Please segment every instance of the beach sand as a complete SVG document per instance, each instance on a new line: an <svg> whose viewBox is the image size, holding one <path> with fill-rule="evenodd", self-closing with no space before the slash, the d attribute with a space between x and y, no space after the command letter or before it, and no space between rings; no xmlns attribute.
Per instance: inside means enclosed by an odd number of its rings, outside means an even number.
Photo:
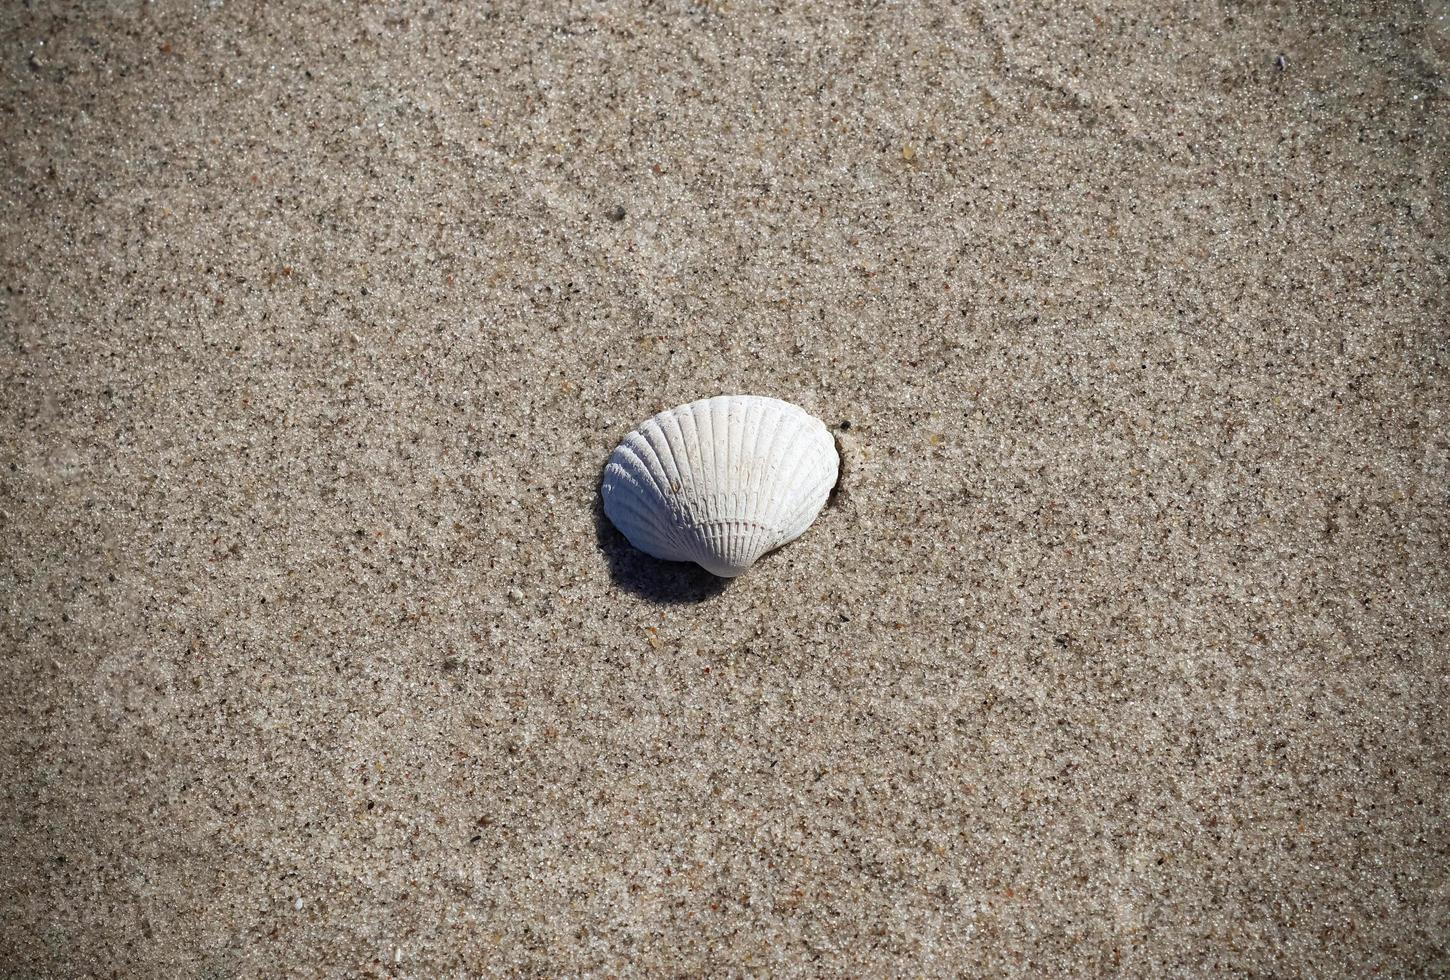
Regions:
<svg viewBox="0 0 1450 980"><path fill-rule="evenodd" d="M649 4L35 3L0 13L4 326L0 363L0 972L8 976L881 975L1399 975L1450 970L1450 644L1450 305L1447 301L1450 17L1444 3L1277 3ZM842 437L842 490L805 536L729 584L636 554L599 516L600 468L623 434L661 408L719 393L767 394L802 404Z"/></svg>

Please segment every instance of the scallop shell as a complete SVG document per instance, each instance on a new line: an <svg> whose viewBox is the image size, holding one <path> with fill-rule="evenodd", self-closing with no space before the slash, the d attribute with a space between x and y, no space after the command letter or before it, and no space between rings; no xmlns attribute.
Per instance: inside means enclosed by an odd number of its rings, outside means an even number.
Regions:
<svg viewBox="0 0 1450 980"><path fill-rule="evenodd" d="M719 577L734 577L743 573L761 556L801 536L819 513L838 477L839 462L833 439L821 421L795 405L765 396L719 396L669 409L641 424L620 443L606 465L601 493L606 514L633 546L659 559L695 562Z"/></svg>

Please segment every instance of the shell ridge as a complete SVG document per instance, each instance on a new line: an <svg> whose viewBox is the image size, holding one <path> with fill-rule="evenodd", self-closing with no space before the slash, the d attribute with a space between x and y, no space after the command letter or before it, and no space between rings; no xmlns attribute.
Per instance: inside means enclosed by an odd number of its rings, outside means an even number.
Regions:
<svg viewBox="0 0 1450 980"><path fill-rule="evenodd" d="M668 502L659 497L657 488L652 485L648 487L628 468L614 463L615 473L606 475L628 484L635 492L633 501L628 494L616 496L612 492L606 506L606 511L616 509L627 512L632 516L639 519L639 523L653 531L657 540L668 544L679 550L680 541L677 529L669 518ZM648 507L645 501L647 495L666 505L664 509ZM624 453L639 461L631 449Z"/></svg>
<svg viewBox="0 0 1450 980"><path fill-rule="evenodd" d="M760 465L757 453L757 435L764 417L764 405L741 398L740 405L743 415L738 427L738 438L731 441L734 458L731 470L731 512L735 518L728 544L732 563L739 565L751 565L757 556L751 549L760 530L755 525L750 489Z"/></svg>
<svg viewBox="0 0 1450 980"><path fill-rule="evenodd" d="M720 452L719 437L720 420L717 416L717 410L724 404L728 404L728 397L723 396L707 400L705 414L710 424L710 438L708 442L711 454L707 487L718 488L724 485L724 471L728 457L728 433L726 433L726 445L724 453ZM716 490L709 495L710 511L710 518L715 521L725 516L720 498L721 494ZM712 546L718 555L718 535L712 539Z"/></svg>
<svg viewBox="0 0 1450 980"><path fill-rule="evenodd" d="M724 439L725 456L720 473L720 486L726 489L722 503L724 512L733 521L738 519L742 512L739 498L742 481L742 468L746 463L742 450L745 418L748 414L748 404L737 398L732 397L721 406L723 423L725 428ZM732 534L727 533L721 546L731 551L736 539Z"/></svg>
<svg viewBox="0 0 1450 980"><path fill-rule="evenodd" d="M778 466L774 478L780 486L795 489L801 471L808 463L808 454L801 451L802 440L808 439L810 418L799 412L790 418L790 424L786 427L784 440L778 451ZM770 524L779 532L781 520L795 504L794 495L777 497L773 502Z"/></svg>
<svg viewBox="0 0 1450 980"><path fill-rule="evenodd" d="M813 417L794 406L788 406L789 411L782 411L777 433L771 448L769 478L771 485L783 489L782 493L768 494L768 508L759 516L762 526L757 535L758 540L754 545L757 557L775 549L788 542L787 529L782 523L783 519L794 513L800 503L797 485L802 468L807 464L810 454L797 451L803 437L809 437Z"/></svg>
<svg viewBox="0 0 1450 980"><path fill-rule="evenodd" d="M641 470L650 480L648 489L660 506L658 513L652 514L650 524L659 534L660 538L665 539L678 548L681 542L679 532L675 522L672 518L676 512L669 496L663 490L647 462L639 453L638 449L627 437L625 442L621 444L617 452L634 460L637 466L629 468L620 468L629 476L629 469ZM637 496L643 497L646 490L644 482L636 477L631 479L632 486L638 491ZM648 446L647 440L640 440Z"/></svg>
<svg viewBox="0 0 1450 980"><path fill-rule="evenodd" d="M679 471L682 490L680 497L682 515L687 522L692 523L696 520L696 506L695 482L697 470L696 459L698 452L694 451L698 445L698 433L692 419L688 436L681 422L681 412L668 412L665 417L674 425L683 459L675 461ZM681 463L685 468L680 470Z"/></svg>
<svg viewBox="0 0 1450 980"><path fill-rule="evenodd" d="M711 438L705 440L711 448L711 457L705 468L704 493L699 495L706 504L705 511L709 524L705 531L705 539L714 554L719 555L719 523L726 518L725 506L721 506L721 494L719 490L724 454L719 443L719 419L715 419L715 407L720 399L712 399L705 405L705 418L710 420Z"/></svg>
<svg viewBox="0 0 1450 980"><path fill-rule="evenodd" d="M648 477L651 491L660 512L655 521L655 526L665 532L665 536L677 541L679 535L671 529L676 508L661 482L663 473L653 447L638 431L630 434L636 441L628 440L620 447L636 460L638 469L643 471L643 476ZM641 444L654 459L653 464L645 458L635 441ZM637 490L644 490L643 480L636 483Z"/></svg>
<svg viewBox="0 0 1450 980"><path fill-rule="evenodd" d="M636 430L652 452L659 474L665 478L666 482L672 482L673 456L670 450L668 438L656 419Z"/></svg>
<svg viewBox="0 0 1450 980"><path fill-rule="evenodd" d="M776 492L769 495L766 509L762 514L762 520L774 529L778 528L782 508L791 502L780 497L781 490L788 492L799 460L798 454L792 455L791 451L798 439L798 420L793 417L782 418L780 435L774 448L769 480Z"/></svg>
<svg viewBox="0 0 1450 980"><path fill-rule="evenodd" d="M817 485L809 496L792 515L789 522L782 530L782 545L800 536L814 521L815 515L829 497L829 487L823 483Z"/></svg>
<svg viewBox="0 0 1450 980"><path fill-rule="evenodd" d="M723 510L730 520L730 524L723 528L721 545L732 563L738 563L742 519L748 516L744 510L741 491L748 472L749 461L745 451L745 438L749 432L751 402L732 396L725 406L726 424L727 428L725 440L726 458L721 477L724 490Z"/></svg>
<svg viewBox="0 0 1450 980"><path fill-rule="evenodd" d="M824 503L830 487L823 493L819 485L825 478L806 484L805 490L790 503L783 502L780 515L780 529L782 545L799 536L805 528L798 528L804 514L810 513L810 520L806 524L807 528ZM823 426L815 425L800 433L812 442L799 455L799 460L792 478L793 482L799 480L802 469L808 467L824 473L828 467L832 472L830 485L834 485L837 467L832 465L820 436L828 436Z"/></svg>
<svg viewBox="0 0 1450 980"><path fill-rule="evenodd" d="M759 524L764 522L770 501L769 489L773 484L773 476L781 432L791 413L778 409L772 405L762 407L761 421L754 431L752 454L755 468L748 488L746 507L752 520ZM757 540L751 544L755 558L764 553L761 542Z"/></svg>
<svg viewBox="0 0 1450 980"><path fill-rule="evenodd" d="M667 560L691 560L687 553L666 531L646 538L636 546L655 557ZM638 533L646 533L650 530L661 532L661 528L649 520L648 510L638 503L620 503L615 511L620 517L630 519L632 528Z"/></svg>
<svg viewBox="0 0 1450 980"><path fill-rule="evenodd" d="M742 417L733 449L734 455L735 478L732 482L732 512L736 515L734 532L730 538L732 563L748 567L760 556L755 545L760 535L752 486L758 485L761 468L759 452L760 434L765 418L772 413L771 403L742 397L735 400Z"/></svg>
<svg viewBox="0 0 1450 980"><path fill-rule="evenodd" d="M668 491L661 485L660 491L676 522L680 523L680 516L684 510L683 490L686 485L680 474L668 434L657 419L650 420L652 424L641 427L641 431L647 429L650 435L646 440L656 459L660 475L669 487Z"/></svg>
<svg viewBox="0 0 1450 980"><path fill-rule="evenodd" d="M719 553L710 539L708 525L712 512L710 495L701 492L701 480L707 478L710 464L705 459L705 449L712 441L703 432L696 410L710 400L702 400L662 414L672 419L684 436L685 430L681 417L689 419L690 434L694 438L685 437L686 462L690 470L688 480L682 484L681 505L679 516L680 525L677 530L682 547L698 559L701 554Z"/></svg>
<svg viewBox="0 0 1450 980"><path fill-rule="evenodd" d="M636 473L637 467L625 467L615 463L615 473L610 474L610 479L616 484L627 484L632 491L635 499L641 502L668 503L661 500L656 487L642 480ZM651 524L662 527L664 526L659 516L662 509L656 506L651 511ZM631 503L627 498L621 498L613 503L624 505Z"/></svg>
<svg viewBox="0 0 1450 980"><path fill-rule="evenodd" d="M786 461L779 478L781 487L794 489L800 474L809 462L814 462L814 453L797 449L804 437L808 437L812 434L808 428L795 426L785 448ZM772 512L772 525L784 531L781 521L792 513L799 504L799 497L792 492L788 497L783 495L777 502Z"/></svg>
<svg viewBox="0 0 1450 980"><path fill-rule="evenodd" d="M642 433L646 426L641 426L627 435L619 448L623 450L627 448L638 463L640 467L649 478L662 502L668 503L668 497L661 482L662 471L654 448ZM648 460L641 449L649 451Z"/></svg>
<svg viewBox="0 0 1450 980"><path fill-rule="evenodd" d="M791 513L789 523L783 530L790 535L786 540L791 540L803 533L815 519L815 515L825 503L829 496L831 489L839 479L839 466L830 466L829 458L822 461L826 466L822 467L823 472L828 465L831 471L828 477L823 477L812 485L809 493L803 497L799 506Z"/></svg>
<svg viewBox="0 0 1450 980"><path fill-rule="evenodd" d="M823 443L818 441L812 448L814 467L822 475L812 484L811 497L820 496L824 499L839 478L839 463L833 458L834 444L828 452Z"/></svg>
<svg viewBox="0 0 1450 980"><path fill-rule="evenodd" d="M748 475L741 470L749 465L749 459L745 451L746 437L750 432L750 412L753 403L745 399L733 398L726 404L726 437L727 459L723 485L730 488L726 505L728 512L737 516L745 513L745 503L743 496L745 481L741 478ZM731 420L738 418L738 424L731 424Z"/></svg>
<svg viewBox="0 0 1450 980"><path fill-rule="evenodd" d="M787 429L786 412L774 413L774 424L770 432L770 441L766 452L760 457L762 462L752 497L751 508L761 526L757 531L756 538L763 539L752 546L757 550L757 557L770 549L771 542L776 535L776 530L768 520L768 513L760 513L759 500L760 490L768 481L773 482L777 468L777 452L780 447L781 432ZM767 511L771 500L767 496Z"/></svg>
<svg viewBox="0 0 1450 980"><path fill-rule="evenodd" d="M695 502L699 505L693 516L696 522L707 522L711 517L710 501L704 489L709 487L710 469L707 450L710 440L707 436L705 422L705 413L701 411L697 413L696 407L705 403L697 402L686 407L685 414L689 417L696 436L695 450L698 469L695 475Z"/></svg>

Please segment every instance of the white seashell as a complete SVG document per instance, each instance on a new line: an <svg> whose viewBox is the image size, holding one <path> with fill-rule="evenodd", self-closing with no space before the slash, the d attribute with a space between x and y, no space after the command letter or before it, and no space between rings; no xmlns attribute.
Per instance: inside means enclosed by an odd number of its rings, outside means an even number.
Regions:
<svg viewBox="0 0 1450 980"><path fill-rule="evenodd" d="M772 398L752 396L717 396L665 411L636 427L615 450L605 468L602 492L605 513L633 546L659 559L695 562L717 576L734 577L744 573L760 556L801 536L819 513L837 479L839 462L833 439L823 423L797 406Z"/></svg>

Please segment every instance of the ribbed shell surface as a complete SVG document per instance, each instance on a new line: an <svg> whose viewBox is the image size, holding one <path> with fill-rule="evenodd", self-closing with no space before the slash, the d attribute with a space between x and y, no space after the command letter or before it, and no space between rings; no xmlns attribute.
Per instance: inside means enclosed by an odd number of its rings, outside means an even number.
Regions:
<svg viewBox="0 0 1450 980"><path fill-rule="evenodd" d="M606 465L602 489L605 513L633 546L659 559L695 562L722 578L743 573L762 555L800 536L817 517L837 479L839 463L833 438L822 422L795 405L772 398L753 396L718 396L666 410L640 425L621 442Z"/></svg>

